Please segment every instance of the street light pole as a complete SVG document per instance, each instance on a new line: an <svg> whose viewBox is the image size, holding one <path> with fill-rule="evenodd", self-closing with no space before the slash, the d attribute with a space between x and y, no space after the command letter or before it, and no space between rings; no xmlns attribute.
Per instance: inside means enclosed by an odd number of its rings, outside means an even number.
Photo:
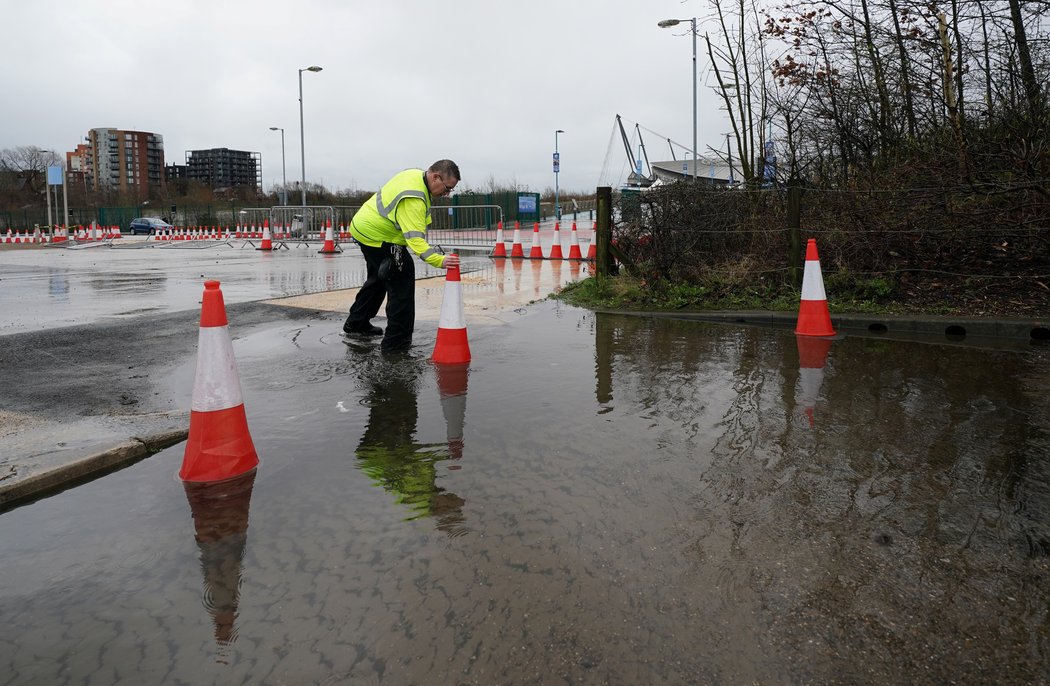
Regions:
<svg viewBox="0 0 1050 686"><path fill-rule="evenodd" d="M284 128L271 126L269 127L271 131L281 131L282 159L282 184L281 201L282 205L287 205L287 186L285 160L285 145Z"/></svg>
<svg viewBox="0 0 1050 686"><path fill-rule="evenodd" d="M555 177L555 220L560 222L559 193L559 185L558 183L560 167L560 156L558 150L558 134L565 132L559 129L555 131L555 148L553 161L553 165Z"/></svg>
<svg viewBox="0 0 1050 686"><path fill-rule="evenodd" d="M694 184L697 178L697 150L698 146L697 135L697 88L698 76L697 67L696 26L697 18L694 17L687 20L683 19L669 19L658 22L658 27L663 28L673 27L684 21L689 21L691 26L692 40L692 50L693 72L692 84L693 98L693 165L692 174Z"/></svg>
<svg viewBox="0 0 1050 686"><path fill-rule="evenodd" d="M305 148L303 124L303 106L302 73L305 71L318 72L322 71L322 67L318 66L311 66L306 68L298 70L299 88L300 122L301 146L301 169L302 173L301 184L301 201L302 206L306 207L305 154Z"/></svg>

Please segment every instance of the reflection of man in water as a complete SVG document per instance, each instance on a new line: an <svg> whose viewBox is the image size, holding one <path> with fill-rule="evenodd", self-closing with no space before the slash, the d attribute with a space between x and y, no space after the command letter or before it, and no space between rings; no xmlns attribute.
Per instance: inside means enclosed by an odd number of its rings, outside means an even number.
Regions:
<svg viewBox="0 0 1050 686"><path fill-rule="evenodd" d="M436 486L437 463L450 459L450 451L445 443L424 444L414 441L418 418L417 401L417 385L420 369L413 365L400 364L396 366L383 363L372 369L365 369L362 378L366 385L366 400L370 408L368 422L356 452L361 468L375 483L396 496L397 502L404 504L412 513L409 520L430 515L438 519L437 528L451 535L462 530L463 517L461 508L465 501L457 495Z"/></svg>

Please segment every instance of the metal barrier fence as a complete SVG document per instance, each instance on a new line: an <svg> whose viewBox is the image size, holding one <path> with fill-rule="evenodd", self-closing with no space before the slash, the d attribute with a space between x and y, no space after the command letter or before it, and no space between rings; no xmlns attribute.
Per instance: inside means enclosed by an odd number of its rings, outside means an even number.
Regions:
<svg viewBox="0 0 1050 686"><path fill-rule="evenodd" d="M432 222L427 233L428 242L453 246L478 247L491 247L495 244L497 227L504 221L503 209L498 205L448 206L432 206L431 215Z"/></svg>

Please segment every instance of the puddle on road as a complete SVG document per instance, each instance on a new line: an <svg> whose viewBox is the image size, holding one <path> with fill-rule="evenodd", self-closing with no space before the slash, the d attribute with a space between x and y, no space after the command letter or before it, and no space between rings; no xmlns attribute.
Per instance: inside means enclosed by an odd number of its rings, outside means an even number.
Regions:
<svg viewBox="0 0 1050 686"><path fill-rule="evenodd" d="M11 683L341 683L526 683L1038 681L1046 677L1050 599L1050 409L1046 396L1048 351L1006 352L859 338L821 343L776 330L600 315L546 303L506 326L472 330L470 369L437 369L427 361L434 331L417 332L416 358L384 358L373 341L352 342L321 325L243 343L239 366L260 467L249 479L199 495L176 482L182 446L89 484L0 516L0 568L5 622L0 631L0 670Z"/></svg>

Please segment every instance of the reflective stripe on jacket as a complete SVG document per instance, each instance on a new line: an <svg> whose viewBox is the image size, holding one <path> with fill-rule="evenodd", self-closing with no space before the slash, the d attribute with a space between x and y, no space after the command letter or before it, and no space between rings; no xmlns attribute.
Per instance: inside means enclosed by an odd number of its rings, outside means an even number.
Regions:
<svg viewBox="0 0 1050 686"><path fill-rule="evenodd" d="M437 268L443 267L445 256L426 242L426 230L431 221L431 199L425 180L425 172L420 169L408 169L395 175L375 194L369 198L352 219L350 228L352 236L361 243L373 247L380 247L383 242L407 246L425 262Z"/></svg>

